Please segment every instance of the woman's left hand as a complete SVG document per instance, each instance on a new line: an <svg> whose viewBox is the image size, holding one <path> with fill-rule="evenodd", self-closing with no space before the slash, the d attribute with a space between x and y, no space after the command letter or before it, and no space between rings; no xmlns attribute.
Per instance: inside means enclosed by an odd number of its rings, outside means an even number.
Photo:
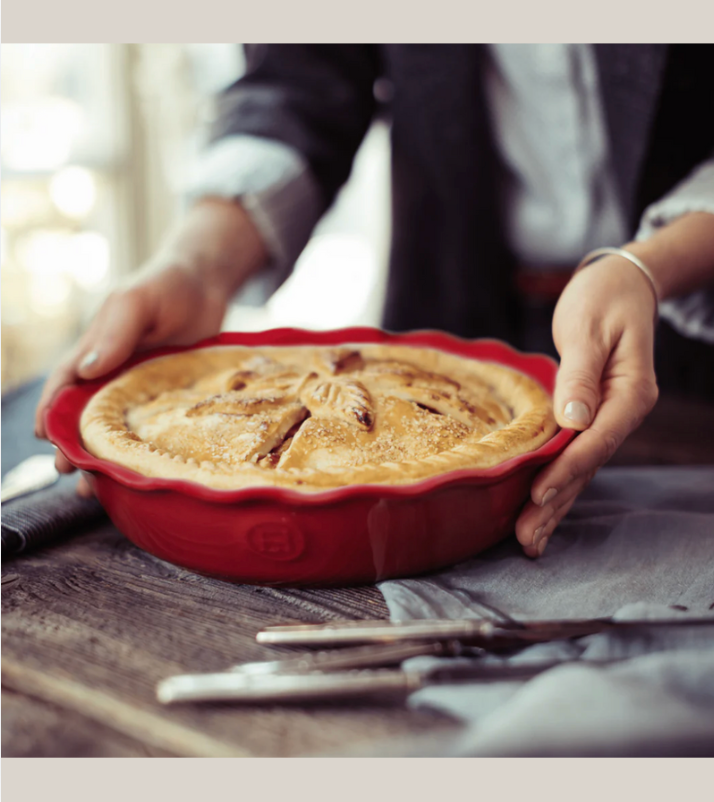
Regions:
<svg viewBox="0 0 714 802"><path fill-rule="evenodd" d="M516 523L516 534L527 555L534 557L542 554L553 531L598 469L610 459L630 432L637 428L656 402L658 395L653 362L655 299L647 277L621 256L608 256L578 272L566 287L557 304L553 320L553 338L561 358L554 396L554 409L557 422L563 428L575 429L581 432L554 461L540 472L533 484L530 498Z"/></svg>

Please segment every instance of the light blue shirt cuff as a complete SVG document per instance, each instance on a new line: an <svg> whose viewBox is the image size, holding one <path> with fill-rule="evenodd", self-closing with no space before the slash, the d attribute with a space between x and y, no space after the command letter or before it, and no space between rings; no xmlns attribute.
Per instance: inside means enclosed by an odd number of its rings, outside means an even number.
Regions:
<svg viewBox="0 0 714 802"><path fill-rule="evenodd" d="M304 158L293 148L277 141L248 135L235 135L218 140L202 152L190 172L185 192L188 202L194 202L203 197L220 197L238 200L250 216L262 237L271 257L270 263L249 289L252 294L266 300L288 276L300 253L308 241L312 231L325 209L318 186Z"/></svg>
<svg viewBox="0 0 714 802"><path fill-rule="evenodd" d="M703 163L663 198L647 208L642 218L636 237L639 242L648 239L659 229L667 225L684 214L695 212L706 212L714 214L714 158ZM660 306L660 316L684 336L714 345L714 281L710 286L689 295L664 301Z"/></svg>

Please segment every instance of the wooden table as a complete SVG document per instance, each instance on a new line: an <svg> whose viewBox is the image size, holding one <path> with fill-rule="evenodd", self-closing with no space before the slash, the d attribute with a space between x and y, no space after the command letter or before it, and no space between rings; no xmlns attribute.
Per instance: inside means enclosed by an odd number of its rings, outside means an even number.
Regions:
<svg viewBox="0 0 714 802"><path fill-rule="evenodd" d="M385 753L394 740L449 737L459 725L443 716L412 711L401 704L330 706L309 709L273 706L249 708L215 704L162 708L154 699L155 682L176 672L221 670L234 663L275 657L276 651L255 644L254 634L268 623L291 620L325 620L388 616L382 597L374 587L328 590L292 590L242 586L205 578L167 564L135 548L108 523L62 543L8 561L3 566L2 607L2 747L4 756L238 756ZM664 397L643 427L629 439L613 461L617 464L714 464L714 407Z"/></svg>
<svg viewBox="0 0 714 802"><path fill-rule="evenodd" d="M134 547L109 524L99 530L11 562L3 572L11 578L2 586L3 755L288 755L345 751L370 741L410 735L428 728L453 728L448 720L408 711L403 705L331 707L309 710L285 707L242 708L220 705L161 707L155 700L155 684L175 672L221 670L237 662L274 658L277 650L255 644L255 633L267 623L283 620L323 620L363 617L388 617L381 594L373 587L344 590L285 590L236 585L202 577L159 561Z"/></svg>

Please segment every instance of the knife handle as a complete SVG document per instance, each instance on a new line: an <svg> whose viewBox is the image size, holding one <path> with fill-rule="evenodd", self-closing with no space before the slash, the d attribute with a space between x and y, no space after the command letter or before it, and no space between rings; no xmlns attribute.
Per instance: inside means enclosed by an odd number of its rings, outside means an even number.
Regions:
<svg viewBox="0 0 714 802"><path fill-rule="evenodd" d="M481 619L452 620L444 619L434 620L416 620L393 622L386 620L337 622L328 624L269 626L257 633L256 640L262 644L292 646L318 646L326 647L362 644L383 644L410 641L445 641L450 640L489 641L500 630L493 622Z"/></svg>
<svg viewBox="0 0 714 802"><path fill-rule="evenodd" d="M299 703L343 700L375 696L395 696L402 697L423 686L420 674L393 670L372 670L341 673L326 673L254 675L241 675L233 672L199 675L186 675L170 677L157 686L157 700L163 704L198 701L228 701L248 704L257 703Z"/></svg>

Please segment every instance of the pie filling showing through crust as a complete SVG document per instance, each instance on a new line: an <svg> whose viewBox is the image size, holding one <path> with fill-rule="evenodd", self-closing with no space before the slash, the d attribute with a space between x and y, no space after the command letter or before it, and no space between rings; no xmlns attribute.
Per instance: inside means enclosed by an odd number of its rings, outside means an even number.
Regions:
<svg viewBox="0 0 714 802"><path fill-rule="evenodd" d="M405 484L463 468L489 468L520 454L534 450L551 438L557 429L548 393L533 379L501 365L469 359L433 349L404 346L356 344L330 348L309 346L251 348L230 346L193 350L151 360L132 368L103 387L85 407L80 426L84 445L92 454L148 476L194 481L219 490L256 486L277 486L310 492L361 483Z"/></svg>

